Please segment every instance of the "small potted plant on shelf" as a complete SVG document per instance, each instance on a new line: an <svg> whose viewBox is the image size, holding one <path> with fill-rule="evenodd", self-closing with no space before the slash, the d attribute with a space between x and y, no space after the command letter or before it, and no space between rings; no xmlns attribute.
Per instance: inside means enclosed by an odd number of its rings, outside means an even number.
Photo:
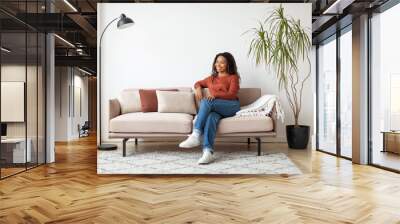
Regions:
<svg viewBox="0 0 400 224"><path fill-rule="evenodd" d="M287 141L290 148L299 149L306 149L309 140L310 130L309 126L299 124L299 117L302 107L302 95L305 82L310 78L311 72L311 64L309 54L311 47L310 37L300 22L300 20L296 20L291 17L287 17L284 13L284 7L278 6L263 22L259 22L259 26L248 31L253 35L249 47L248 56L252 56L255 61L256 65L263 64L267 67L272 68L276 75L279 85L279 89L284 91L288 100L289 105L294 118L294 125L286 125L286 131ZM308 63L308 74L304 76L299 76L299 64L304 62Z"/></svg>

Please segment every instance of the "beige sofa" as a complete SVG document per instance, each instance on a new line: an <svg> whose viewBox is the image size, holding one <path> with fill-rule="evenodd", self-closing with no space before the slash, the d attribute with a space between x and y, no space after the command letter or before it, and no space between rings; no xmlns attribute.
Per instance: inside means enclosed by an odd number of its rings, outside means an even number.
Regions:
<svg viewBox="0 0 400 224"><path fill-rule="evenodd" d="M135 139L135 144L137 144L137 138L164 137L184 137L192 132L194 115L183 113L178 113L140 112L140 100L137 89L128 89L121 92L121 98L109 100L109 138L114 138L123 139L123 156L126 156L126 142L130 139ZM248 144L250 144L250 138L255 138L257 141L258 155L261 155L261 137L272 136L276 136L276 114L274 109L270 117L266 116L252 117L232 117L220 119L217 132L217 137L244 137L248 139ZM238 95L241 106L250 104L261 96L261 89L257 88L240 88ZM192 91L192 88L176 88L180 91ZM204 92L206 96L208 92L205 88Z"/></svg>

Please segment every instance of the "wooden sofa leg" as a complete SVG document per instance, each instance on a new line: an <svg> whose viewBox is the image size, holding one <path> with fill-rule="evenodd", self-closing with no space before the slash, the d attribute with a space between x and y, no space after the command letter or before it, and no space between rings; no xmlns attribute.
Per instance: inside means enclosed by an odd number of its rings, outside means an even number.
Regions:
<svg viewBox="0 0 400 224"><path fill-rule="evenodd" d="M250 138L247 138L247 142L249 146L250 144Z"/></svg>
<svg viewBox="0 0 400 224"><path fill-rule="evenodd" d="M126 143L129 139L128 138L124 138L123 141L123 157L127 156L126 155Z"/></svg>
<svg viewBox="0 0 400 224"><path fill-rule="evenodd" d="M135 138L135 145L138 145L138 140L139 139Z"/></svg>
<svg viewBox="0 0 400 224"><path fill-rule="evenodd" d="M257 143L258 154L256 155L260 156L261 154L261 139L258 137L257 139L256 137Z"/></svg>

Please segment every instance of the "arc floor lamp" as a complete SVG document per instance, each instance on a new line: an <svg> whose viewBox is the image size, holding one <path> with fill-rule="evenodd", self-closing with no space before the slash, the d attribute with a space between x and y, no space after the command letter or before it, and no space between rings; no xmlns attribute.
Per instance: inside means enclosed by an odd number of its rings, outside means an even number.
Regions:
<svg viewBox="0 0 400 224"><path fill-rule="evenodd" d="M99 89L98 94L99 92L99 98L98 102L99 106L99 125L98 129L99 133L99 142L98 149L101 150L113 150L117 149L117 145L113 144L102 144L101 135L102 137L101 128L102 121L101 118L102 113L101 94L101 73L102 59L101 61L102 56L101 52L102 46L102 41L104 34L110 25L117 20L118 20L117 27L119 29L123 29L131 26L135 23L134 22L131 18L127 17L126 16L125 14L121 14L120 16L110 21L104 29L100 37L99 46L99 70L98 77L99 85Z"/></svg>

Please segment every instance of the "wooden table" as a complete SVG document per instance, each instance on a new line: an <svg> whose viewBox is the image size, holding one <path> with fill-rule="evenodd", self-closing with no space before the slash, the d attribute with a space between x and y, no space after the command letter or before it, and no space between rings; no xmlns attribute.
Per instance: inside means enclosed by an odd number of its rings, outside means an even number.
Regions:
<svg viewBox="0 0 400 224"><path fill-rule="evenodd" d="M398 154L400 154L400 131L384 131L380 132L383 134L383 148L382 152L390 152Z"/></svg>

